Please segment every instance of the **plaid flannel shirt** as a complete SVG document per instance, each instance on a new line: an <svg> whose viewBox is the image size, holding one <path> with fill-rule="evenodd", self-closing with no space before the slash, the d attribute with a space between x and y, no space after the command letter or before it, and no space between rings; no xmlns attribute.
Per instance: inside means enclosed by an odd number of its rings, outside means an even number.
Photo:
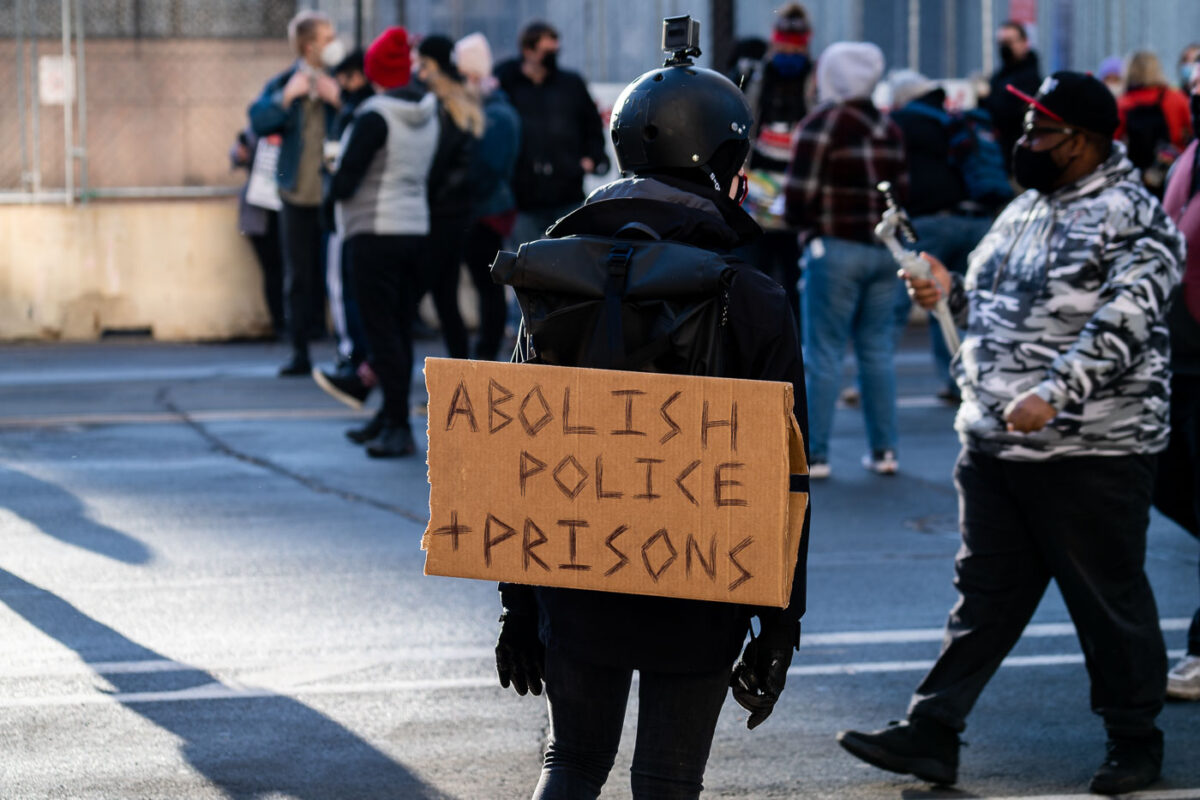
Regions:
<svg viewBox="0 0 1200 800"><path fill-rule="evenodd" d="M907 160L901 132L891 120L876 109L869 99L857 99L838 104L824 104L815 109L801 124L793 138L791 159L786 178L786 218L789 224L813 237L826 236L875 244L873 231L886 207L885 199L875 186L881 181L891 181L898 202L905 202L908 187Z"/></svg>

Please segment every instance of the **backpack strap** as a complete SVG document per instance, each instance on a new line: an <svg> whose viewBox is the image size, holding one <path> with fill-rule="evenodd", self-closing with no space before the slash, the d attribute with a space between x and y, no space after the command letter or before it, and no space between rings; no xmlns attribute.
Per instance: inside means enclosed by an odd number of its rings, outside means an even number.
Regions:
<svg viewBox="0 0 1200 800"><path fill-rule="evenodd" d="M625 359L622 320L622 305L628 272L634 249L630 244L616 244L610 250L606 261L607 273L604 295L607 352L604 359L603 368L613 369Z"/></svg>

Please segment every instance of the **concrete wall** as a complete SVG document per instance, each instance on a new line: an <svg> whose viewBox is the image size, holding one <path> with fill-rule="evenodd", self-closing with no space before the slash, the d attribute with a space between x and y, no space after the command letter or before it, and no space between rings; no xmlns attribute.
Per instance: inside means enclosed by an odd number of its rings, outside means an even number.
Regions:
<svg viewBox="0 0 1200 800"><path fill-rule="evenodd" d="M0 340L35 339L95 339L107 330L150 329L155 338L165 340L208 340L261 335L270 328L261 288L261 273L248 242L237 233L237 204L235 199L175 201L95 202L71 208L51 205L7 206L0 209Z"/></svg>

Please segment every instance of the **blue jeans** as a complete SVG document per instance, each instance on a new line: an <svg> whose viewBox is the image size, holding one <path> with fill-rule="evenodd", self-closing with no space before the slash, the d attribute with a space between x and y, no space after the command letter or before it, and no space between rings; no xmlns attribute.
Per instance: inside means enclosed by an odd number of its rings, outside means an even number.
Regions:
<svg viewBox="0 0 1200 800"><path fill-rule="evenodd" d="M939 259L952 272L964 276L968 263L968 257L991 227L993 220L989 217L977 217L954 215L932 215L916 218L912 223L919 239L913 249L927 252ZM937 376L957 391L949 372L951 356L936 322L931 315L929 329L932 355ZM913 304L902 281L897 289L896 302L896 343L907 322Z"/></svg>
<svg viewBox="0 0 1200 800"><path fill-rule="evenodd" d="M848 341L853 338L869 446L872 451L895 450L897 439L896 384L893 360L894 310L898 266L884 247L823 236L810 242L805 252L804 329L804 357L807 380L811 455L814 460L827 461L834 411L840 387L842 360Z"/></svg>
<svg viewBox="0 0 1200 800"><path fill-rule="evenodd" d="M552 648L546 652L546 694L551 726L542 775L532 800L593 800L598 797L617 756L633 670L602 666L572 658ZM637 800L692 800L699 797L716 723L729 686L730 666L712 674L670 674L641 671L637 737L631 772L632 795Z"/></svg>

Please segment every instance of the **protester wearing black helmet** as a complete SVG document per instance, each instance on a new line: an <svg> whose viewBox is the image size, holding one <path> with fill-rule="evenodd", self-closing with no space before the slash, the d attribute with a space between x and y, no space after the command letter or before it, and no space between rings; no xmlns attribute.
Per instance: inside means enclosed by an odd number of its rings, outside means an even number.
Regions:
<svg viewBox="0 0 1200 800"><path fill-rule="evenodd" d="M728 688L750 713L749 728L767 718L782 690L804 610L807 537L805 533L788 608L782 610L709 602L501 584L504 612L496 659L502 684L539 695L545 680L551 726L537 798L597 798L616 757L633 670L640 673L638 732L632 767L633 797L690 798L698 797L716 723ZM621 238L632 225L643 235L726 254L761 231L731 197L744 190L740 168L747 154L752 121L749 108L739 89L724 76L683 62L644 74L627 87L615 106L610 132L624 177L594 192L582 207L559 221L547 234L556 239L578 236ZM787 381L794 387L796 419L807 434L803 369L792 316L782 287L753 268L729 256L728 310L725 377ZM753 616L760 618L761 631L734 665Z"/></svg>

